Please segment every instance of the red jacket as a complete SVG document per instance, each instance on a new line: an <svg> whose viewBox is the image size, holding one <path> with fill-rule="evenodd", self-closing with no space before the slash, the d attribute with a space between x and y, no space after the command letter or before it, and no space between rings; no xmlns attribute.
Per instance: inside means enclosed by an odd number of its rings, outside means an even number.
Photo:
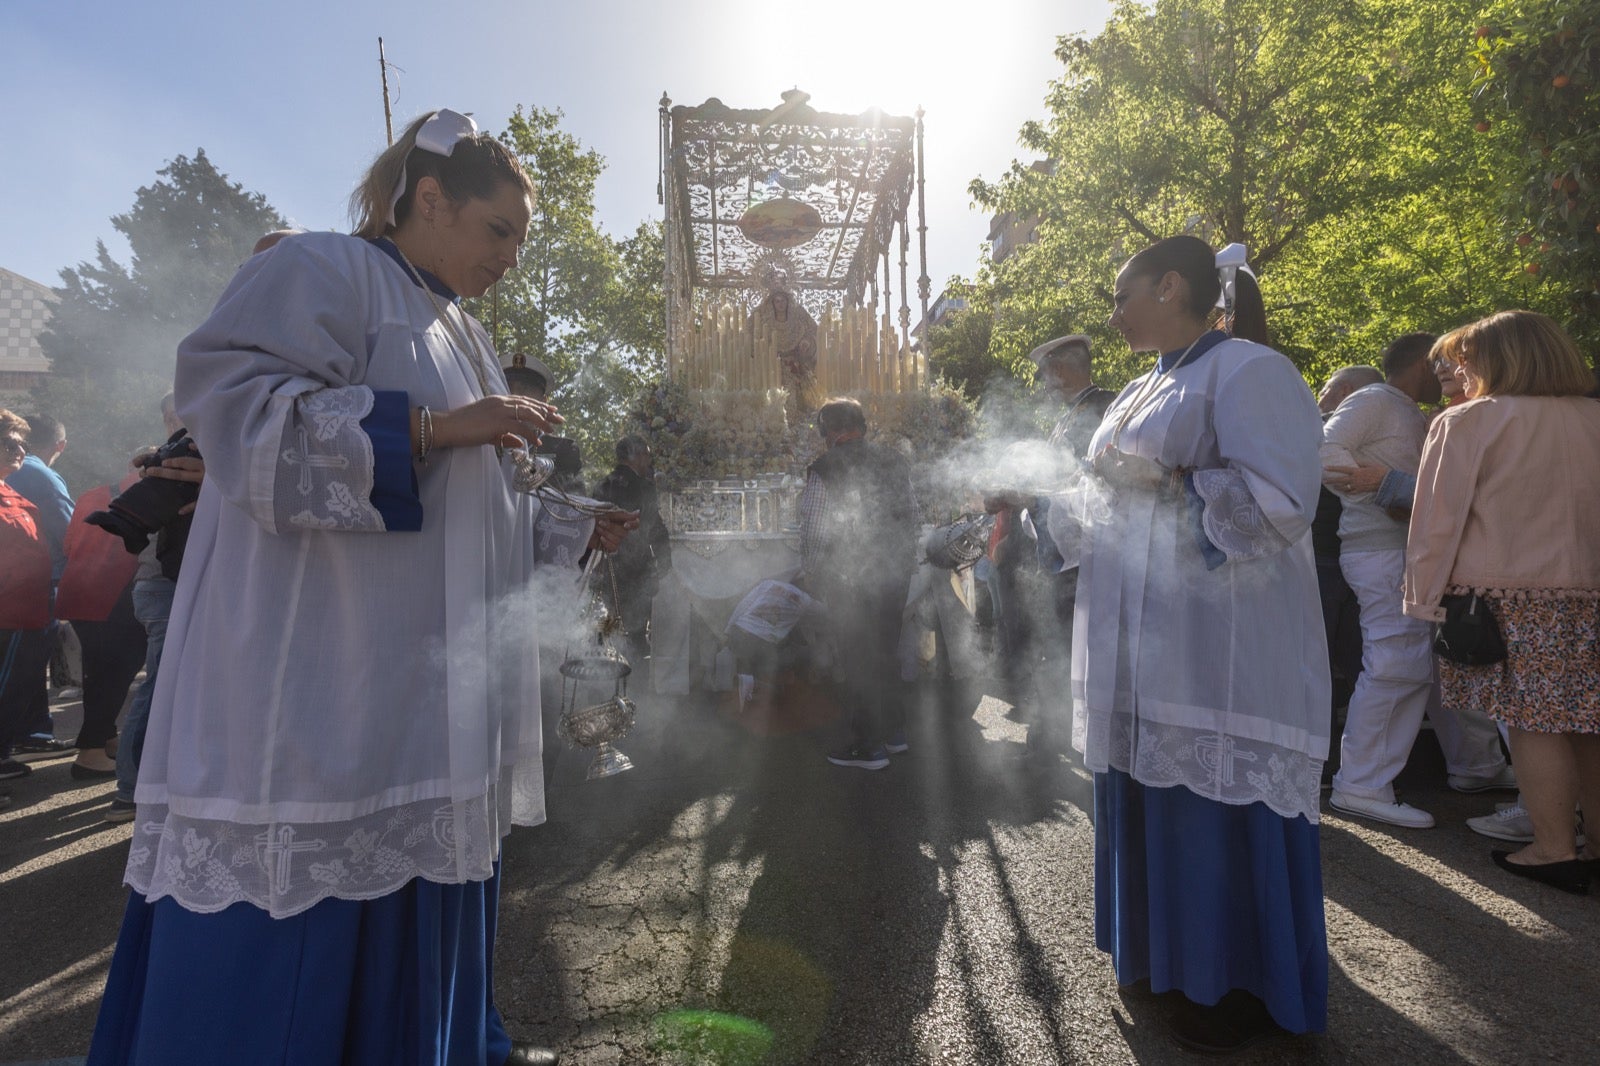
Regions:
<svg viewBox="0 0 1600 1066"><path fill-rule="evenodd" d="M50 623L51 562L48 548L40 539L33 505L0 481L0 630L19 629L42 629Z"/></svg>
<svg viewBox="0 0 1600 1066"><path fill-rule="evenodd" d="M85 521L90 513L107 509L112 498L112 486L106 485L84 492L77 501L63 542L67 562L57 588L55 613L57 618L75 621L105 621L137 571L139 557L127 551L120 537ZM123 487L136 479L129 477Z"/></svg>

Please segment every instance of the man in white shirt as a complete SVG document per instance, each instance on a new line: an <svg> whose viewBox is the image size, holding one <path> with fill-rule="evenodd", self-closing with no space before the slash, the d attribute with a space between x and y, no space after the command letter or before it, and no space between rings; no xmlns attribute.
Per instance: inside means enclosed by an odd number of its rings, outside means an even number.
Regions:
<svg viewBox="0 0 1600 1066"><path fill-rule="evenodd" d="M1424 716L1429 710L1451 771L1451 781L1494 785L1510 773L1492 733L1438 712L1431 624L1406 616L1401 609L1407 525L1377 503L1372 493L1350 493L1347 475L1333 475L1327 483L1344 504L1339 526L1341 571L1359 601L1364 667L1350 700L1330 806L1337 810L1407 828L1429 828L1435 823L1431 814L1395 800L1393 782L1405 765ZM1321 458L1325 468L1377 463L1413 475L1418 469L1428 421L1417 405L1438 401L1441 389L1427 358L1435 337L1411 332L1392 341L1381 356L1385 382L1356 390L1325 423Z"/></svg>

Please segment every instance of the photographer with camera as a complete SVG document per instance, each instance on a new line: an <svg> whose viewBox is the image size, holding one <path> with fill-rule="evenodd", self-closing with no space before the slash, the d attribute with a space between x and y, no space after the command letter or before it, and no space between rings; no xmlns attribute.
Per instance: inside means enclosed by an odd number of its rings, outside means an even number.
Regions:
<svg viewBox="0 0 1600 1066"><path fill-rule="evenodd" d="M162 654L179 571L200 484L204 476L204 464L176 415L172 392L161 399L161 414L169 442L138 461L141 479L113 502L105 522L96 523L124 537L124 544L140 555L132 592L133 613L145 632L144 680L137 689L125 715L116 756L117 788L104 816L109 823L131 822L135 813L134 790L143 749L145 731ZM135 533L131 545L125 529ZM158 524L148 525L148 517L155 517Z"/></svg>

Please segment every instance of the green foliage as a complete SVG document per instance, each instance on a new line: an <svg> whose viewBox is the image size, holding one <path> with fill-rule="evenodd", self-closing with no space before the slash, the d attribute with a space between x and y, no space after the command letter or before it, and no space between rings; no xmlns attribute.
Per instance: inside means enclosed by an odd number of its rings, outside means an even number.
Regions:
<svg viewBox="0 0 1600 1066"><path fill-rule="evenodd" d="M96 262L62 270L50 326L40 337L41 348L52 361L52 373L35 392L33 406L63 420L70 444L56 466L75 492L118 478L133 451L164 439L157 402L172 386L177 343L200 324L259 236L286 224L261 194L249 192L216 169L201 148L192 159L179 155L157 174L161 180L137 190L132 209L111 219L112 227L126 239L133 256L126 266L113 258L103 242L97 243Z"/></svg>
<svg viewBox="0 0 1600 1066"><path fill-rule="evenodd" d="M989 353L994 323L993 309L988 302L986 289L953 278L945 289L946 294L967 299L968 305L949 314L941 324L930 327L928 331L929 366L932 373L958 390L969 399L979 399L994 378L1007 373L1009 368L996 361Z"/></svg>
<svg viewBox="0 0 1600 1066"><path fill-rule="evenodd" d="M518 157L538 188L528 236L518 264L489 295L471 303L471 312L488 326L503 361L520 352L542 359L555 374L551 395L568 421L562 432L580 441L591 482L609 470L615 440L626 431L627 396L638 377L658 374L664 362L663 238L660 223L645 223L621 241L607 236L595 222L594 189L605 164L603 158L561 128L561 111L518 107L500 138Z"/></svg>
<svg viewBox="0 0 1600 1066"><path fill-rule="evenodd" d="M1459 41L1473 11L1464 0L1360 0L1331 6L1316 0L1159 0L1152 6L1121 0L1100 35L1061 38L1057 52L1064 74L1049 87L1047 120L1023 126L1020 143L1050 166L1015 163L999 181L974 181L970 191L982 206L1040 219L1037 241L979 276L995 307L990 356L1011 366L1049 336L1082 331L1096 337L1097 377L1117 387L1149 364L1106 327L1111 282L1124 259L1157 238L1189 232L1215 245L1244 242L1258 271L1277 345L1315 378L1336 365L1371 361L1385 340L1413 328L1443 330L1472 315L1530 299L1519 265L1507 260L1495 192L1503 177L1503 151L1474 132Z"/></svg>
<svg viewBox="0 0 1600 1066"><path fill-rule="evenodd" d="M492 295L478 300L472 312L488 325L503 359L518 351L538 358L550 366L562 383L572 378L583 356L593 349L585 318L616 271L615 249L594 223L594 186L605 165L601 157L560 128L561 111L518 107L500 138L518 156L537 189L527 240L516 268L503 277Z"/></svg>
<svg viewBox="0 0 1600 1066"><path fill-rule="evenodd" d="M1483 123L1508 143L1514 157L1508 173L1517 181L1507 189L1506 206L1526 270L1563 306L1559 315L1591 354L1600 346L1600 137L1600 0L1500 0L1485 11L1472 37L1471 56L1479 75L1473 83Z"/></svg>

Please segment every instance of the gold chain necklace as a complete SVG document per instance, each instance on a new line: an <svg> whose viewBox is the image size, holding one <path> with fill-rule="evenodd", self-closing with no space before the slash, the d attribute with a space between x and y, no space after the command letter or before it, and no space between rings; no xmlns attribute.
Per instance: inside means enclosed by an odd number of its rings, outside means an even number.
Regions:
<svg viewBox="0 0 1600 1066"><path fill-rule="evenodd" d="M1124 429L1134 416L1140 412L1154 400L1161 384L1169 375L1184 365L1189 355L1199 340L1205 336L1207 332L1202 332L1185 349L1171 367L1164 371L1158 371L1146 378L1129 402L1126 408L1117 421L1107 450L1120 451L1120 439Z"/></svg>
<svg viewBox="0 0 1600 1066"><path fill-rule="evenodd" d="M487 375L487 365L492 349L488 352L482 352L470 327L459 327L421 275L421 273L392 239L389 243L394 247L401 261L429 300L451 337L466 353L480 387L480 398L486 398L491 395Z"/></svg>

